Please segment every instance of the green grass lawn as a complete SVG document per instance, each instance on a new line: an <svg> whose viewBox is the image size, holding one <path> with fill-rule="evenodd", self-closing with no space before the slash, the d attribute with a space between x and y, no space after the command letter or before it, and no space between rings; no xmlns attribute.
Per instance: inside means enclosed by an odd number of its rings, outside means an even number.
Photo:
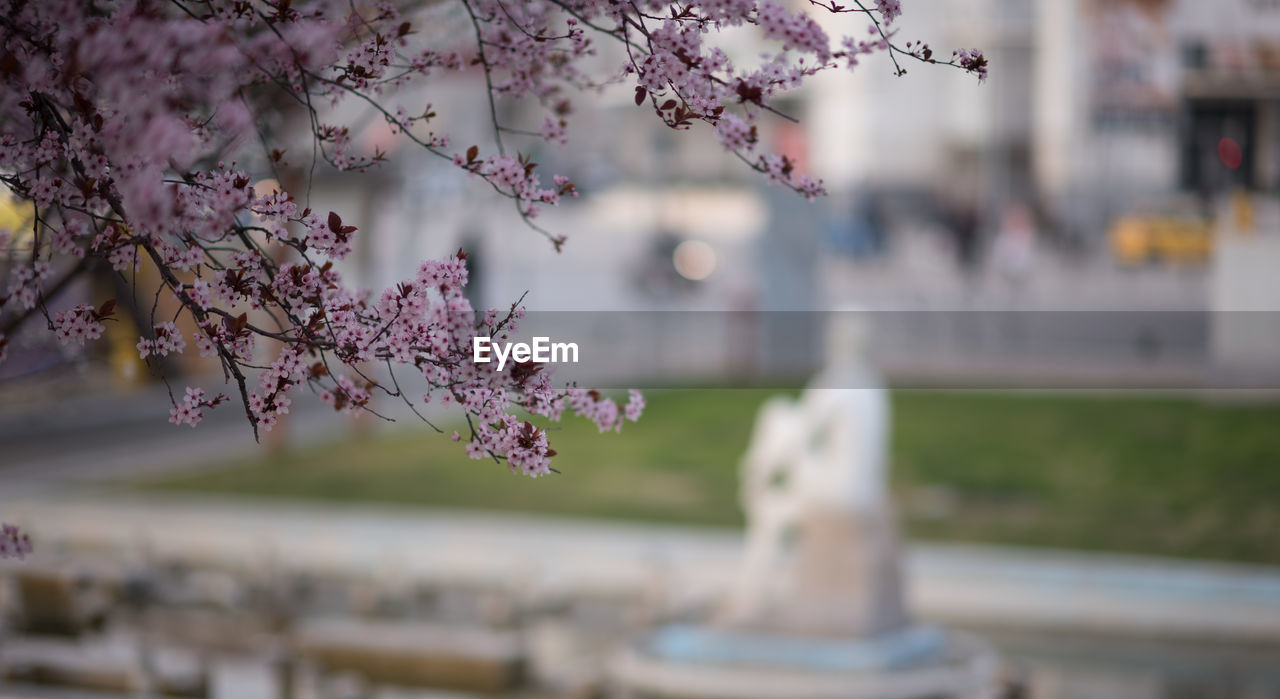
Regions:
<svg viewBox="0 0 1280 699"><path fill-rule="evenodd" d="M918 539L989 542L1280 563L1280 405L1211 405L1189 399L901 391L894 393L893 482L908 533ZM227 493L470 507L624 519L720 525L739 525L736 470L759 404L770 391L738 389L651 392L645 418L615 434L600 434L586 421L568 418L551 436L560 474L534 480L512 476L504 465L467 459L448 438L425 429L310 448L248 463L238 463L144 487Z"/></svg>

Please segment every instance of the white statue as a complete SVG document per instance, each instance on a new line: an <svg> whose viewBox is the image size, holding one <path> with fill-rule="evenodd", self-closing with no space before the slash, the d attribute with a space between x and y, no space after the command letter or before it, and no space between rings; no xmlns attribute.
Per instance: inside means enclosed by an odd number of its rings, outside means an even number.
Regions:
<svg viewBox="0 0 1280 699"><path fill-rule="evenodd" d="M864 362L866 332L858 313L845 311L831 314L827 332L826 366L796 402L778 396L767 401L757 417L753 438L741 466L743 504L748 518L747 541L742 571L730 598L726 619L730 624L869 637L907 624L901 600L896 536L885 482L889 428L889 398L877 374ZM794 557L786 544L795 539Z"/></svg>

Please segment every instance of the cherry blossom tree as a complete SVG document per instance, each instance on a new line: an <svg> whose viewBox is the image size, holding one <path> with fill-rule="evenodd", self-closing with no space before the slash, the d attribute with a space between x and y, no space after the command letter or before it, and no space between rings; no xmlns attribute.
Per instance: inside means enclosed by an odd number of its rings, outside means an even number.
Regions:
<svg viewBox="0 0 1280 699"><path fill-rule="evenodd" d="M420 3L270 0L1 0L0 181L30 209L30 226L0 235L0 362L13 332L26 322L42 324L63 344L86 346L126 314L141 328L136 351L157 369L164 357L193 350L218 362L224 377L222 389L191 386L171 398L170 422L195 427L208 411L227 403L239 405L256 437L289 412L293 391L308 386L339 411L374 411L375 395L415 407L432 400L455 406L469 427L452 435L472 457L504 460L514 472L536 477L551 470L547 434L522 415L558 420L566 411L589 418L604 432L639 418L645 399L633 390L624 406L591 389L555 386L550 368L522 362L501 371L469 361L473 336L510 337L524 315L519 300L504 309L473 309L463 293L468 278L464 255L422 262L417 275L375 295L346 285L334 265L350 253L359 227L282 185L264 189L293 158L360 173L385 161L385 153L357 149L350 126L328 120L353 102L382 116L399 137L448 162L511 201L519 216L558 250L567 241L535 223L539 210L579 193L561 174L546 179L518 142L538 138L563 145L569 138L573 94L620 83L633 85L636 103L674 130L708 129L742 164L810 199L823 194L822 185L785 156L761 151L756 125L763 118L790 118L773 107L778 96L824 70L855 68L868 54L886 53L898 75L907 61L956 66L985 80L988 64L980 51L959 50L943 63L924 42L896 43L899 0L809 2L789 8L780 0L435 0L432 10L451 2L472 31L443 43L422 38ZM485 84L492 135L487 143L456 144L433 127L433 107L392 107L388 95L448 73L472 73ZM155 299L150 309L114 297L79 305L58 304L61 291L84 274L108 274L136 296ZM266 113L290 112L309 132L310 152L293 154L263 124ZM736 65L716 39L729 30L754 32L766 53L756 65ZM539 131L514 129L497 118L502 101L523 101L541 114ZM7 525L0 536L0 558L30 551L27 535ZM852 34L833 40L814 17L824 13L847 21ZM430 388L421 396L403 391L396 372L413 372ZM177 314L158 316L160 298Z"/></svg>

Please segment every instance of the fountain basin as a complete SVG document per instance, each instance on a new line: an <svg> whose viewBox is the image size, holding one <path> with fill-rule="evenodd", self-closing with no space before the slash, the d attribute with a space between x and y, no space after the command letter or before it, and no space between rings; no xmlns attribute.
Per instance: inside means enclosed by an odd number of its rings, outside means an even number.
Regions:
<svg viewBox="0 0 1280 699"><path fill-rule="evenodd" d="M622 652L611 665L613 678L623 697L657 699L919 699L964 699L993 696L998 685L999 657L978 638L920 624L868 639L797 637L704 626L674 625L663 627Z"/></svg>

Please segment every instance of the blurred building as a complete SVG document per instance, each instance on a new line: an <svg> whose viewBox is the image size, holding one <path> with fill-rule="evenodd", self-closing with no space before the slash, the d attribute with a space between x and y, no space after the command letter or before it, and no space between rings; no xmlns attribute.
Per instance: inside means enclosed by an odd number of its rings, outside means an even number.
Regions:
<svg viewBox="0 0 1280 699"><path fill-rule="evenodd" d="M1091 308L1152 307L1197 311L1208 306L1207 267L1159 279L1115 276L1107 237L1127 218L1162 215L1197 221L1197 263L1205 260L1218 207L1239 187L1253 192L1259 227L1267 227L1265 198L1280 191L1280 7L1260 0L936 0L907 6L894 41L927 40L940 59L956 48L981 47L991 59L991 78L982 86L966 72L901 59L909 74L901 78L883 53L866 59L854 70L829 70L777 105L800 124L766 116L760 121L762 148L786 153L826 183L833 196L811 205L770 184L722 150L703 124L686 133L666 128L647 107L637 107L626 85L575 97L570 144L555 148L536 138L508 135L506 148L531 155L545 176L561 172L575 181L585 196L544 211L537 224L570 240L561 253L517 218L512 207L440 159L392 138L379 119L363 119L362 145L392 151L393 163L376 174L318 176L311 195L363 225L368 234L343 270L362 287L383 288L413 274L418 260L467 248L473 266L472 303L504 307L520 296L531 310L585 311L813 310L850 302L878 308L999 310L1051 306L1063 299ZM457 152L474 143L491 153L493 132L488 121L471 117L488 111L481 80L473 71L394 96L414 113L426 102L447 105L429 127L450 134ZM740 340L745 336L811 336L813 328L777 330L710 328L679 329L660 316L632 315L628 323L665 322L642 333L681 348L696 339L714 362L748 344L771 356L790 352ZM1021 238L1041 251L1001 279L993 259L1010 221L1021 222ZM542 119L536 108L498 103L503 125L531 131ZM728 51L749 64L760 47L750 33L722 36ZM861 18L823 17L832 37L864 31ZM1185 345L1196 362L1206 352L1202 329L1189 341L1162 338L1161 346ZM1137 341L1123 328L1110 344L1128 358ZM667 367L679 354L649 347L643 359ZM830 261L886 260L878 269L833 267ZM677 261L681 251L698 253L695 275ZM1240 150L1233 170L1224 160L1224 138ZM602 72L624 59L602 47ZM982 347L1006 342L984 336ZM1067 258L1098 263L1087 269ZM354 112L338 119L362 123Z"/></svg>
<svg viewBox="0 0 1280 699"><path fill-rule="evenodd" d="M948 72L906 61L907 80L868 64L853 75L830 75L814 99L810 131L817 169L836 187L889 189L930 188L946 198L973 201L989 223L1010 199L1035 201L1053 227L1068 236L1096 243L1116 216L1177 206L1211 218L1213 201L1236 186L1273 195L1280 190L1280 4L1263 0L985 0L942 0L925 9L907 8L899 40L925 38L943 58L952 47L983 47L992 60L991 80L980 89ZM1225 138L1240 147L1236 170L1224 165L1219 146Z"/></svg>
<svg viewBox="0 0 1280 699"><path fill-rule="evenodd" d="M1211 216L1214 199L1236 187L1274 195L1280 188L1280 4L1255 0L1224 0L1212 3L1148 0L1144 2L1042 2L1036 101L1036 172L1042 191L1064 216L1078 202L1087 202L1083 216L1113 215L1126 208L1133 197L1178 192L1191 196ZM1234 160L1223 141L1240 148Z"/></svg>
<svg viewBox="0 0 1280 699"><path fill-rule="evenodd" d="M991 79L979 87L971 75L903 59L908 76L898 77L884 54L871 57L853 71L829 70L779 107L800 119L800 126L765 117L760 124L766 148L786 152L825 181L834 196L818 204L813 224L837 231L825 241L830 251L861 256L883 253L906 211L909 218L934 222L955 236L960 255L976 264L983 238L992 236L1010 205L1030 205L1042 232L1070 249L1098 249L1115 220L1126 215L1171 213L1212 220L1216 203L1237 187L1272 196L1280 189L1280 5L1269 0L937 0L908 8L897 25L896 42L926 39L941 59L958 47L983 47L992 61ZM355 263L370 286L382 286L411 273L410 260L468 247L477 254L479 303L493 303L534 288L534 307L568 308L737 307L762 304L759 271L754 265L778 198L766 195L761 179L724 152L700 124L691 134L666 128L623 87L596 95L577 95L571 144L563 149L515 136L509 146L532 154L544 171L568 174L589 197L544 212L543 227L570 236L571 244L558 255L537 234L517 235L522 222L445 162L403 147L395 168L379 177L341 178L315 191L366 220L379 239ZM459 148L474 143L490 148L490 127L468 116L485 110L476 75L461 75L453 85L434 83L429 94L401 95L414 108L426 101L451 104L431 125L451 135ZM674 265L673 250L690 238L707 243L717 258L714 273L697 280L682 279ZM514 128L532 128L541 116L513 104L499 116ZM859 31L859 21L844 16L824 18L833 37ZM755 45L732 33L726 46L749 62ZM1219 148L1225 138L1240 149L1236 170L1225 166ZM398 142L367 133L365 140L394 150ZM621 56L601 56L605 68Z"/></svg>

